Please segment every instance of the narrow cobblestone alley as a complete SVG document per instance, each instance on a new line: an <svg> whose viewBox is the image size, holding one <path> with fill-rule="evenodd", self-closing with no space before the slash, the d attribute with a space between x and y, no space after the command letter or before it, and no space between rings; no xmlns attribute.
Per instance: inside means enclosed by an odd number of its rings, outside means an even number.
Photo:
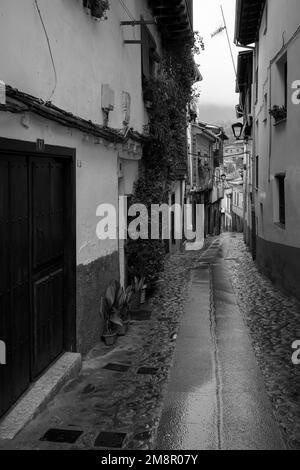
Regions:
<svg viewBox="0 0 300 470"><path fill-rule="evenodd" d="M299 309L296 302L279 292L258 271L239 235L226 234L218 238L209 239L206 248L200 252L177 254L169 258L157 292L148 304L150 317L132 321L129 335L121 339L115 349L100 345L86 358L79 378L69 383L38 417L34 419L13 441L1 441L0 448L29 449L78 449L105 448L179 450L198 449L272 449L299 448L299 371L291 362L291 344L299 335ZM46 441L42 438L52 428L62 431L78 431L78 439L74 443ZM120 443L111 446L103 442L103 436L110 432L116 433ZM273 327L274 317L278 326Z"/></svg>
<svg viewBox="0 0 300 470"><path fill-rule="evenodd" d="M285 448L278 425L274 418L270 402L265 389L262 376L257 364L247 329L243 319L230 283L229 266L232 247L235 243L234 239L225 236L213 244L202 257L198 267L193 271L191 289L179 335L172 372L157 441L157 448L165 450L186 449L216 450L233 449L262 450L281 449Z"/></svg>

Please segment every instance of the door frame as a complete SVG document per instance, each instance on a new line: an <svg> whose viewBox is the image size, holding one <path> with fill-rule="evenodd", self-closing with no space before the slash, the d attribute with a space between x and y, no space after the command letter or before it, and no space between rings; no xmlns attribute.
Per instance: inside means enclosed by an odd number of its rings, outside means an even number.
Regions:
<svg viewBox="0 0 300 470"><path fill-rule="evenodd" d="M65 147L49 145L40 145L42 141L33 142L10 139L0 137L0 159L2 154L18 155L26 157L37 157L41 158L46 157L58 158L67 161L65 179L65 184L68 189L65 193L65 203L68 208L66 212L66 242L65 261L64 263L66 271L66 287L64 297L65 304L64 319L64 350L70 352L75 352L77 347L76 334L76 149Z"/></svg>

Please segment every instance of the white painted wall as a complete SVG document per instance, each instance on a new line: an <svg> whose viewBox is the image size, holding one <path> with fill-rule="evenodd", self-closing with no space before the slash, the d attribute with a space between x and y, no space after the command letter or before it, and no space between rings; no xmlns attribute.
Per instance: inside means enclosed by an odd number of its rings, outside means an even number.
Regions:
<svg viewBox="0 0 300 470"><path fill-rule="evenodd" d="M259 37L259 49L256 54L259 69L258 82L259 93L257 103L254 108L255 146L255 155L259 155L259 186L256 196L256 212L258 216L258 235L268 241L295 247L300 247L300 208L299 204L300 182L299 138L300 118L300 105L292 104L292 83L296 80L300 80L300 0L286 0L283 5L282 0L268 0L268 26L266 34L264 34L265 24L263 20ZM282 105L282 93L278 77L276 58L287 51L288 65L288 117L286 122L274 128L274 119L268 115L265 122L264 103L264 95L268 94L268 110L275 105ZM277 173L286 173L286 226L285 230L274 224L274 178ZM259 205L263 204L263 212Z"/></svg>
<svg viewBox="0 0 300 470"><path fill-rule="evenodd" d="M141 89L141 45L124 45L124 39L140 38L140 27L120 27L120 20L130 20L119 2L115 0L110 1L111 8L108 13L108 21L96 21L86 13L82 5L82 0L37 0L39 5L50 41L57 74L57 86L52 100L55 105L97 123L102 124L101 97L101 85L107 83L115 92L115 108L110 117L110 127L122 128L122 109L121 105L122 91L128 91L132 97L131 114L131 126L141 131L146 118ZM0 79L23 91L46 100L50 97L54 84L54 74L44 32L33 0L2 0L0 22ZM150 16L146 0L128 0L126 3L135 18L139 19L142 13L148 19ZM149 25L153 33L159 43L156 27Z"/></svg>
<svg viewBox="0 0 300 470"><path fill-rule="evenodd" d="M239 188L233 188L232 195L233 199L232 200L232 212L237 215L241 218L243 219L244 215L244 195L243 190L240 186Z"/></svg>

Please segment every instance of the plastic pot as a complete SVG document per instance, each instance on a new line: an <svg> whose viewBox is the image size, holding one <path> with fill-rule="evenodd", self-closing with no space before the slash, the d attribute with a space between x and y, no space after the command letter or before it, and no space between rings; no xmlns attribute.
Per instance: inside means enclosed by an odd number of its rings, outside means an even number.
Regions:
<svg viewBox="0 0 300 470"><path fill-rule="evenodd" d="M116 343L117 337L117 333L112 333L110 334L105 334L102 336L103 340L107 346L112 346Z"/></svg>
<svg viewBox="0 0 300 470"><path fill-rule="evenodd" d="M124 321L122 326L118 326L117 335L120 336L125 336L128 331L129 325L129 321Z"/></svg>

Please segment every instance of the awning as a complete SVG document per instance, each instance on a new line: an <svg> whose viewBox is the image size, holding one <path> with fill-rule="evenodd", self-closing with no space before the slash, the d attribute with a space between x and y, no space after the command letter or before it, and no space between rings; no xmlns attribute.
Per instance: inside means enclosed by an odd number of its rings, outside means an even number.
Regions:
<svg viewBox="0 0 300 470"><path fill-rule="evenodd" d="M236 7L236 15L235 38L235 43L242 46L246 46L255 43L257 40L263 12L265 6L266 0L237 0Z"/></svg>

